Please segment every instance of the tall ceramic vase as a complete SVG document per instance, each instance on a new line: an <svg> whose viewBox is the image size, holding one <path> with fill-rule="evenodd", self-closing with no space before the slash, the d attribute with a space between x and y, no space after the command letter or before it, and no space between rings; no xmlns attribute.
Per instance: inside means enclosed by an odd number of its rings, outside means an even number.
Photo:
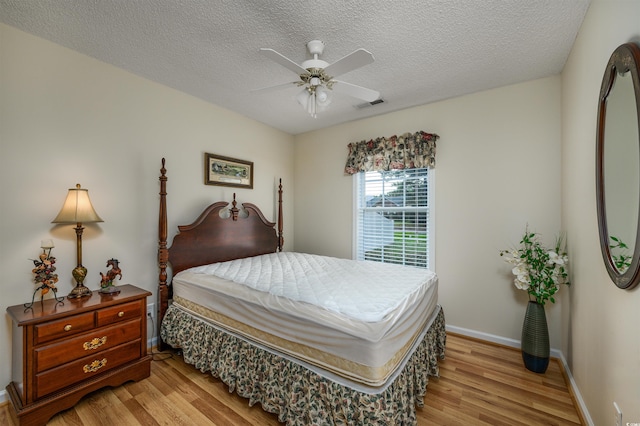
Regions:
<svg viewBox="0 0 640 426"><path fill-rule="evenodd" d="M538 303L534 301L529 301L523 323L521 344L523 361L527 369L536 373L544 373L548 367L550 352L549 336L544 305Z"/></svg>

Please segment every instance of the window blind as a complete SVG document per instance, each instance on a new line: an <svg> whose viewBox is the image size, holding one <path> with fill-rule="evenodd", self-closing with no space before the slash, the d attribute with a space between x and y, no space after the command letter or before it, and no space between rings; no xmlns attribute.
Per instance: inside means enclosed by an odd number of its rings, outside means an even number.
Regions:
<svg viewBox="0 0 640 426"><path fill-rule="evenodd" d="M356 215L356 257L360 260L369 260L429 268L429 227L430 223L429 204L429 170L425 168L400 170L364 172L356 174Z"/></svg>

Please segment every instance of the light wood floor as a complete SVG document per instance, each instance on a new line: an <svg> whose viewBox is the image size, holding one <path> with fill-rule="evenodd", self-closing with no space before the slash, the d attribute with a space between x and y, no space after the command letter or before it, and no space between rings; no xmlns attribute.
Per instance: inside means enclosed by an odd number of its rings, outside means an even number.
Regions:
<svg viewBox="0 0 640 426"><path fill-rule="evenodd" d="M424 408L418 409L419 425L577 425L583 424L559 362L552 360L546 373L542 375L527 371L523 366L520 351L450 334L447 338L446 360L440 362L440 378L430 380ZM247 401L236 394L230 394L227 387L209 374L204 374L184 363L179 356L164 359L165 355L155 354L151 377L137 383L128 383L121 387L104 389L87 396L73 408L53 417L48 424L60 426L71 425L279 425L275 416L264 412L259 406L249 407ZM0 405L0 425L15 425L9 415L8 404Z"/></svg>

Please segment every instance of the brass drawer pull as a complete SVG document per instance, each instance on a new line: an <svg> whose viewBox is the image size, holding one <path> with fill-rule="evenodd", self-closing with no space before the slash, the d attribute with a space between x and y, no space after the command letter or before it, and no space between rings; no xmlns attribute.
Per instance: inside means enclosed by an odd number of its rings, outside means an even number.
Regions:
<svg viewBox="0 0 640 426"><path fill-rule="evenodd" d="M118 312L118 317L122 318L125 314L123 311L119 311L121 312Z"/></svg>
<svg viewBox="0 0 640 426"><path fill-rule="evenodd" d="M90 341L84 343L83 346L84 350L91 350L96 349L103 345L107 342L107 336L103 336L102 338L94 338Z"/></svg>
<svg viewBox="0 0 640 426"><path fill-rule="evenodd" d="M64 326L64 331L68 332L69 331L72 329L72 325L70 324L68 324Z"/></svg>
<svg viewBox="0 0 640 426"><path fill-rule="evenodd" d="M90 364L84 365L83 369L84 373L89 373L96 372L107 364L107 359L105 358L101 360L95 360Z"/></svg>

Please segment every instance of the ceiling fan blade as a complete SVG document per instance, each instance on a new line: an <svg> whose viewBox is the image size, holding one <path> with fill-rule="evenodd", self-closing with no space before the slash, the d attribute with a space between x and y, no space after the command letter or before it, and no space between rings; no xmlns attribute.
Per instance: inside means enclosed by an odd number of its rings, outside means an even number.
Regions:
<svg viewBox="0 0 640 426"><path fill-rule="evenodd" d="M365 49L358 49L324 68L326 74L333 77L343 74L374 62L374 55Z"/></svg>
<svg viewBox="0 0 640 426"><path fill-rule="evenodd" d="M361 99L367 102L372 102L380 98L380 92L360 86L345 82L337 80L333 80L334 82L332 89L337 93L345 94L353 97Z"/></svg>
<svg viewBox="0 0 640 426"><path fill-rule="evenodd" d="M268 48L260 48L259 50L262 54L279 64L299 75L308 72L304 68L283 55L272 49Z"/></svg>
<svg viewBox="0 0 640 426"><path fill-rule="evenodd" d="M252 89L249 91L253 93L256 92L266 93L270 92L284 89L296 86L298 86L299 82L300 81L292 81L294 82L289 82L272 86L263 87L263 88Z"/></svg>

